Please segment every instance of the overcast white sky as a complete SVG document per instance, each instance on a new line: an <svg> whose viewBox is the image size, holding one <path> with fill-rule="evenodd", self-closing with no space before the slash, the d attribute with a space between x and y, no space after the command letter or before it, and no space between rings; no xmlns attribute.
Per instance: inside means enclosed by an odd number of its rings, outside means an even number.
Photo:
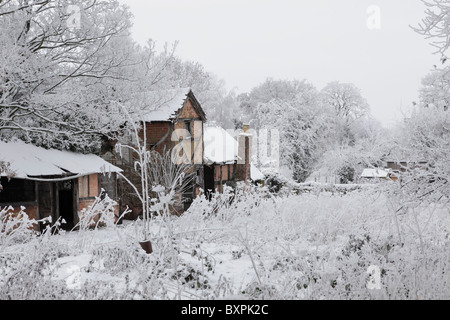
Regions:
<svg viewBox="0 0 450 320"><path fill-rule="evenodd" d="M183 59L197 61L226 81L228 89L237 88L237 92L245 92L261 83L268 77L276 79L306 79L313 83L319 90L330 81L352 82L359 87L371 106L372 114L384 124L400 119L402 110L406 110L416 98L421 79L439 62L439 56L432 54L434 50L423 37L414 32L408 25L416 26L424 16L425 5L419 0L204 0L119 0L129 5L134 16L133 35L136 41L143 44L150 38L161 44L178 40L177 55ZM380 7L381 29L371 30L367 27L367 20L373 16L366 11L371 4Z"/></svg>

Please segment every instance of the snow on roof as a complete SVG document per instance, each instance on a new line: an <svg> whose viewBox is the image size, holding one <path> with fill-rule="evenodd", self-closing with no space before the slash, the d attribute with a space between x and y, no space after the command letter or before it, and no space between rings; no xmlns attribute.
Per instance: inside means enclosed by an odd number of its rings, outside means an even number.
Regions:
<svg viewBox="0 0 450 320"><path fill-rule="evenodd" d="M389 176L389 172L388 171L376 168L372 169L364 169L361 175L361 177L366 178L386 178Z"/></svg>
<svg viewBox="0 0 450 320"><path fill-rule="evenodd" d="M10 167L9 169L14 172L14 177L19 178L25 178L48 176L56 176L72 174L77 175L86 175L105 172L121 172L121 169L92 154L87 155L68 151L61 151L53 149L49 150L19 141L17 142L4 142L0 141L0 162L3 161L9 163ZM6 176L6 173L0 171L0 176Z"/></svg>
<svg viewBox="0 0 450 320"><path fill-rule="evenodd" d="M224 129L220 127L204 127L204 157L206 163L232 163L238 159L238 142L234 139L232 135Z"/></svg>
<svg viewBox="0 0 450 320"><path fill-rule="evenodd" d="M220 127L204 127L204 159L205 163L210 164L214 163L227 164L233 163L239 159L238 152L238 143L228 131ZM257 167L251 164L250 172L251 178L253 181L264 179L264 176Z"/></svg>
<svg viewBox="0 0 450 320"><path fill-rule="evenodd" d="M191 90L190 88L180 88L178 89L163 90L157 91L152 91L143 93L136 97L138 99L142 99L146 107L144 111L143 120L148 122L155 121L167 121L175 116L178 110L183 107L185 101L188 95Z"/></svg>

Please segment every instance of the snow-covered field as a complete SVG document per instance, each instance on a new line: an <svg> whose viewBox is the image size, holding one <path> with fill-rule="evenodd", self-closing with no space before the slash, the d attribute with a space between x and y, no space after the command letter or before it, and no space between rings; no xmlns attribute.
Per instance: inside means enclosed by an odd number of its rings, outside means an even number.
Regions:
<svg viewBox="0 0 450 320"><path fill-rule="evenodd" d="M315 192L274 196L263 190L239 191L230 204L231 193L220 194L210 202L199 197L182 217L154 217L151 229L153 254L146 254L138 244L142 221L126 221L122 224L55 235L48 233L38 238L26 236L13 244L5 245L5 237L0 245L0 299L438 299L450 299L450 216L448 207L434 206L418 207L395 216L399 204L398 199L375 187L344 193ZM380 276L379 289L368 286L377 275L371 276L367 271L373 265Z"/></svg>

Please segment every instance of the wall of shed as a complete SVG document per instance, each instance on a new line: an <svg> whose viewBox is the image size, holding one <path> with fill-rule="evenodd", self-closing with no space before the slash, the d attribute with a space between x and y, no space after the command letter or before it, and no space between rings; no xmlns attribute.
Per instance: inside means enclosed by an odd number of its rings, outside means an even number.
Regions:
<svg viewBox="0 0 450 320"><path fill-rule="evenodd" d="M28 215L30 219L40 220L47 217L51 217L54 223L60 216L61 212L59 207L61 206L58 197L58 182L30 182L35 184L35 196L33 201L21 202L13 203L9 202L0 204L0 207L12 206L14 215L19 214L21 206L25 207L24 212ZM73 222L76 224L79 220L79 213L84 209L88 209L95 201L95 197L100 196L101 184L101 178L100 174L93 174L91 175L78 178L73 184ZM117 194L117 180L114 173L108 186L104 185L110 190L114 189L115 192L110 192L109 196L114 200L118 201ZM119 217L119 207L117 204L114 208L115 215ZM40 231L40 225L35 223L34 230Z"/></svg>

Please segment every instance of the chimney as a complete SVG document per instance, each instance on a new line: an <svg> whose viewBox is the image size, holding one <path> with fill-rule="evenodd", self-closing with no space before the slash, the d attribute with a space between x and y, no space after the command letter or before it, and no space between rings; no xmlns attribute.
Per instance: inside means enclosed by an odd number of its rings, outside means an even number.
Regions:
<svg viewBox="0 0 450 320"><path fill-rule="evenodd" d="M250 173L251 159L251 152L252 136L250 132L250 124L243 124L243 132L240 133L238 137L238 154L239 158L237 162L237 171L236 173L238 181L244 181L249 184L251 177Z"/></svg>

